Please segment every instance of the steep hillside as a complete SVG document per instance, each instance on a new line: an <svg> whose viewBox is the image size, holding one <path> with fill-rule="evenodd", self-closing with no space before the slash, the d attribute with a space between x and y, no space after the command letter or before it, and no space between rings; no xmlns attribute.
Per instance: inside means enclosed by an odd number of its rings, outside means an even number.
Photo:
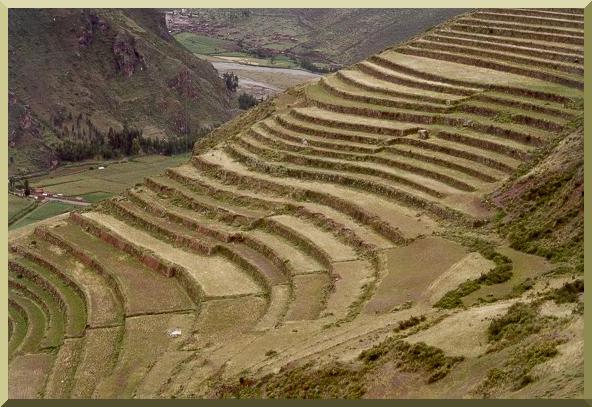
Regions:
<svg viewBox="0 0 592 407"><path fill-rule="evenodd" d="M222 125L195 145L191 160L95 206L13 235L10 242L9 283L9 393L11 397L184 398L214 397L399 398L574 398L583 396L583 300L581 178L583 71L583 10L500 9L471 12L309 85L300 85Z"/></svg>
<svg viewBox="0 0 592 407"><path fill-rule="evenodd" d="M429 28L465 11L461 9L185 9L168 15L168 23L173 33L186 32L200 33L212 38L223 39L229 51L259 50L259 53L291 56L297 58L306 58L314 62L347 65L361 60L393 44L407 40Z"/></svg>
<svg viewBox="0 0 592 407"><path fill-rule="evenodd" d="M495 193L491 198L499 208L499 229L508 239L514 248L554 259L575 262L583 271L584 247L584 144L583 127L560 141L556 147L536 165L523 175Z"/></svg>
<svg viewBox="0 0 592 407"><path fill-rule="evenodd" d="M189 134L201 134L231 117L232 103L223 84L210 64L195 57L178 44L167 32L163 14L149 10L14 9L9 12L9 116L10 174L48 168L58 158L55 147L65 140L82 141L94 140L98 133L105 137L111 127L116 132L122 130L124 125L142 130L147 137L170 137Z"/></svg>

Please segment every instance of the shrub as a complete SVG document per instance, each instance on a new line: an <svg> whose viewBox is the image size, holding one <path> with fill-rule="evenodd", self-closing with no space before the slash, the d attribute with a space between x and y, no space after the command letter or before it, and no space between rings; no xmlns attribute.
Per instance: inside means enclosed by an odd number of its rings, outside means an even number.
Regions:
<svg viewBox="0 0 592 407"><path fill-rule="evenodd" d="M584 291L584 281L579 279L572 282L567 282L560 288L553 290L546 298L554 300L557 304L577 302L578 298L578 294Z"/></svg>
<svg viewBox="0 0 592 407"><path fill-rule="evenodd" d="M542 325L542 318L538 317L537 309L531 305L519 302L512 305L504 315L491 321L487 331L490 342L499 341L503 339L510 341L514 341L523 338L540 330Z"/></svg>
<svg viewBox="0 0 592 407"><path fill-rule="evenodd" d="M259 102L254 96L246 93L242 93L239 97L238 100L240 109L246 110L258 104Z"/></svg>
<svg viewBox="0 0 592 407"><path fill-rule="evenodd" d="M397 332L401 330L404 330L419 324L421 322L425 321L426 317L423 315L419 317L413 316L412 316L406 320L400 321L399 322L397 328L395 328L396 333Z"/></svg>
<svg viewBox="0 0 592 407"><path fill-rule="evenodd" d="M434 304L435 307L445 309L451 309L462 306L462 298L475 291L479 289L480 285L478 280L469 280L459 285L459 287L446 293L439 301Z"/></svg>

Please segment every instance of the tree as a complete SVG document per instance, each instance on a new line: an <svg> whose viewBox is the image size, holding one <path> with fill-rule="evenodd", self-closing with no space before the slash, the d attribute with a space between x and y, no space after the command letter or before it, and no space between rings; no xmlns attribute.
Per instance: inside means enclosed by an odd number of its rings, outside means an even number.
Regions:
<svg viewBox="0 0 592 407"><path fill-rule="evenodd" d="M139 139L137 137L133 139L131 147L131 154L133 155L137 155L141 152L140 151L141 148Z"/></svg>
<svg viewBox="0 0 592 407"><path fill-rule="evenodd" d="M227 72L223 74L223 79L228 90L229 90L233 92L238 88L238 84L239 80L238 76L236 75L232 72Z"/></svg>
<svg viewBox="0 0 592 407"><path fill-rule="evenodd" d="M25 179L24 182L24 192L25 196L29 197L31 192L28 179Z"/></svg>

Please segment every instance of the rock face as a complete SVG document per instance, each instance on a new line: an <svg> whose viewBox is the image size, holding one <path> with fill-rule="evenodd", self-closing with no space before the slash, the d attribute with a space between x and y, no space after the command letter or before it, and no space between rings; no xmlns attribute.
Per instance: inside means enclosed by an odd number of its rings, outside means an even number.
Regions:
<svg viewBox="0 0 592 407"><path fill-rule="evenodd" d="M116 36L113 45L113 53L115 56L116 70L120 73L127 77L131 77L137 69L142 70L146 68L143 56L138 51L136 48L136 42L134 37L126 32L120 31Z"/></svg>

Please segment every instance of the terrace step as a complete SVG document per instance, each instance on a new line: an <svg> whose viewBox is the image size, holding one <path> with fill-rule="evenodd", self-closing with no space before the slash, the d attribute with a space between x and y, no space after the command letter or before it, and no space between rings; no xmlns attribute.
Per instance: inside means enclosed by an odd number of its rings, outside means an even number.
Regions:
<svg viewBox="0 0 592 407"><path fill-rule="evenodd" d="M545 102L570 103L573 97L581 97L582 91L570 88L542 80L502 71L470 65L470 69L465 65L440 59L436 65L433 58L400 53L398 49L393 49L374 56L372 60L383 67L396 73L401 72L424 80L439 81L450 85L476 87L482 90L496 91L515 96L519 96L532 100L540 100Z"/></svg>
<svg viewBox="0 0 592 407"><path fill-rule="evenodd" d="M309 107L305 108L295 108L290 111L290 114L299 119L329 127L346 128L344 129L354 130L400 137L408 134L417 132L418 126L405 123L401 123L390 120L379 119L338 112L334 112L314 107Z"/></svg>
<svg viewBox="0 0 592 407"><path fill-rule="evenodd" d="M451 105L465 98L464 96L449 94L443 94L439 92L433 91L411 86L400 85L389 81L378 79L359 70L353 70L346 69L336 72L335 76L344 82L355 86L359 88L384 94L404 98L415 99L438 104Z"/></svg>
<svg viewBox="0 0 592 407"><path fill-rule="evenodd" d="M71 338L65 340L58 352L54 361L53 368L48 377L44 397L54 399L65 399L70 397L71 388L74 383L74 377L78 366L85 342L85 338Z"/></svg>
<svg viewBox="0 0 592 407"><path fill-rule="evenodd" d="M85 334L84 345L81 351L79 362L72 381L70 396L72 398L91 398L97 385L103 378L108 376L112 371L117 361L120 351L121 341L124 335L124 326L118 326L116 327L96 328L88 329Z"/></svg>
<svg viewBox="0 0 592 407"><path fill-rule="evenodd" d="M146 207L151 206L150 211L157 216L165 217L173 222L178 223L195 231L201 235L207 237L223 242L230 242L238 237L237 229L203 215L201 215L193 210L174 205L173 194L161 193L157 193L145 187L141 186L128 191L128 195L131 201L140 206ZM168 170L168 174L177 173L178 168ZM175 181L181 181L176 176Z"/></svg>
<svg viewBox="0 0 592 407"><path fill-rule="evenodd" d="M123 397L128 398L133 397L137 387L153 366L165 352L178 349L190 331L196 316L192 313L185 314L179 313L171 313L169 314L149 315L126 318L125 325L125 331L117 363L111 374L103 379L95 389L92 397L105 398ZM179 329L183 333L177 337L169 335L170 330Z"/></svg>
<svg viewBox="0 0 592 407"><path fill-rule="evenodd" d="M85 303L79 304L77 308L72 308L73 312L85 309L87 314L86 321L87 326L92 327L111 326L120 324L123 316L123 306L121 302L121 298L106 278L72 257L63 249L44 239L36 242L37 250L27 249L28 257L37 264L26 264L35 271L41 270L37 263L45 269L50 270L53 275L65 280L66 284L73 288L85 298ZM46 271L44 276L48 275Z"/></svg>
<svg viewBox="0 0 592 407"><path fill-rule="evenodd" d="M327 298L326 307L320 316L332 316L338 320L354 316L359 313L363 300L368 289L375 280L375 275L372 265L367 260L355 260L343 262L334 263L334 274L336 277L333 290L328 294Z"/></svg>
<svg viewBox="0 0 592 407"><path fill-rule="evenodd" d="M433 139L429 141L419 140L416 144L414 139L409 139L409 143L399 143L386 147L384 151L400 158L405 156L418 161L434 163L434 165L450 168L456 171L485 182L493 182L507 177L505 172L487 165L474 159L465 158L456 156L444 149L440 152L437 145L432 142L437 141ZM478 156L483 158L483 162L490 157ZM480 150L476 152L482 153Z"/></svg>
<svg viewBox="0 0 592 407"><path fill-rule="evenodd" d="M312 320L318 318L325 305L328 288L332 286L328 275L321 273L308 274L300 275L294 277L294 300L291 302L285 318L288 321Z"/></svg>
<svg viewBox="0 0 592 407"><path fill-rule="evenodd" d="M285 262L287 262L287 266L293 275L313 273L325 270L325 267L318 262L314 257L309 255L291 243L280 235L263 230L257 229L243 233L253 239L260 242L270 248Z"/></svg>
<svg viewBox="0 0 592 407"><path fill-rule="evenodd" d="M345 82L340 80L338 76L334 75L321 78L318 84L322 88L329 93L333 95L344 99L366 103L374 104L387 107L395 107L405 109L418 110L436 113L446 113L452 111L452 106L448 106L434 103L415 100L410 100L398 97L387 96L372 90L367 90Z"/></svg>
<svg viewBox="0 0 592 407"><path fill-rule="evenodd" d="M486 34L470 33L461 31L457 31L450 27L444 27L441 29L435 30L434 34L438 35L441 34L450 37L468 40L475 40L500 44L511 45L544 51L547 50L551 52L560 53L572 56L582 60L583 57L583 49L581 46L569 44L560 44L550 41L527 39L515 39L510 37L498 36Z"/></svg>
<svg viewBox="0 0 592 407"><path fill-rule="evenodd" d="M306 149L310 146L334 150L344 151L348 154L373 154L381 151L384 147L370 146L359 143L346 142L338 140L332 140L322 137L311 135L305 132L294 131L286 129L276 122L270 121L258 123L250 128L249 134L254 132L267 134L269 138L281 139L293 145L297 145L302 149Z"/></svg>
<svg viewBox="0 0 592 407"><path fill-rule="evenodd" d="M271 287L269 304L267 312L262 317L254 328L255 331L262 331L272 329L280 324L287 310L287 308L290 302L290 286L286 285L275 285Z"/></svg>
<svg viewBox="0 0 592 407"><path fill-rule="evenodd" d="M274 209L275 212L292 212L299 217L312 218L316 223L339 233L343 232L343 236L354 244L362 246L367 245L379 247L391 246L392 242L386 239L368 227L362 225L354 218L341 212L337 211L326 205L315 204L287 199L286 194L282 193L277 194L262 190L254 191L248 188L237 192L235 187L220 183L215 178L205 177L194 166L186 165L170 171L169 174L174 173L183 178L186 184L191 184L195 182L208 185L210 196L218 196L222 199L236 202L240 201L245 205L259 205ZM255 248L264 252L272 259L276 257L277 253L269 252L265 245L255 244ZM278 263L283 264L283 260L275 259ZM249 241L245 240L245 244L250 245ZM244 237L244 233L239 234Z"/></svg>
<svg viewBox="0 0 592 407"><path fill-rule="evenodd" d="M436 34L422 37L423 39L443 44L453 44L459 46L464 46L474 48L483 48L490 50L506 52L510 54L515 54L524 55L537 58L542 60L555 61L579 65L580 67L583 63L583 59L579 55L575 55L571 53L564 53L548 50L544 50L531 47L527 44L521 45L509 45L504 41L497 42L492 38L483 39L479 38L467 39L449 35L445 30Z"/></svg>
<svg viewBox="0 0 592 407"><path fill-rule="evenodd" d="M229 224L238 225L249 226L258 219L269 215L269 211L257 211L245 208L241 206L233 205L226 202L223 203L211 197L194 192L186 186L170 178L159 178L153 177L145 185L156 192L163 192L168 193L179 199L179 203L188 208L224 221Z"/></svg>
<svg viewBox="0 0 592 407"><path fill-rule="evenodd" d="M365 74L376 79L392 83L443 94L456 95L460 97L467 97L483 90L481 87L469 87L453 85L443 82L420 78L403 72L397 72L384 65L383 60L378 56L374 56L365 61L356 64L356 68Z"/></svg>
<svg viewBox="0 0 592 407"><path fill-rule="evenodd" d="M358 257L355 251L350 247L337 240L332 234L296 217L287 215L278 215L268 218L271 220L289 228L297 231L313 242L323 242L323 250L329 255L330 261L345 261L355 259Z"/></svg>
<svg viewBox="0 0 592 407"><path fill-rule="evenodd" d="M12 272L9 272L8 286L25 297L31 299L38 304L44 313L45 317L48 322L48 326L45 337L41 344L41 348L56 348L60 346L64 338L64 316L62 307L51 294L33 282L23 277L19 278L19 276Z"/></svg>
<svg viewBox="0 0 592 407"><path fill-rule="evenodd" d="M555 131L562 131L566 121L557 117L549 117L537 112L526 112L521 109L516 109L506 105L498 106L487 103L481 103L471 100L475 95L460 102L453 106L444 106L418 101L406 101L383 96L375 92L360 89L355 85L345 84L334 76L324 78L318 83L323 91L333 96L349 101L360 102L366 106L375 105L381 108L394 108L428 113L451 114L455 112L464 112L487 118L495 118L502 114L506 116L513 122L537 129Z"/></svg>
<svg viewBox="0 0 592 407"><path fill-rule="evenodd" d="M281 141L262 133L253 133L259 136L255 138L243 136L238 142L241 146L255 154L272 157L271 152L282 152L280 160L298 164L306 164L312 167L338 169L348 172L380 176L385 181L392 181L396 184L401 184L416 189L422 193L438 197L461 190L470 191L476 190L473 186L444 174L447 170L440 170L434 171L429 169L422 163L418 166L395 159L387 153L382 153L370 156L354 155L349 155L321 149L311 148L303 149L299 146Z"/></svg>
<svg viewBox="0 0 592 407"><path fill-rule="evenodd" d="M543 33L544 32L527 30L526 27L520 27L524 29L511 28L496 26L489 26L485 24L474 24L474 21L460 21L460 20L450 25L449 28L457 31L481 34L488 34L496 36L515 38L540 41L548 41L560 44L565 44L583 46L583 41L582 37L571 35Z"/></svg>
<svg viewBox="0 0 592 407"><path fill-rule="evenodd" d="M334 97L311 85L307 89L306 94L308 102L312 104L327 115L333 114L350 114L366 118L370 116L381 117L383 121L391 120L402 123L413 123L417 125L416 129L438 126L453 131L459 128L466 127L478 133L480 137L489 137L502 142L510 142L516 145L533 146L539 146L552 137L551 132L514 123L507 124L480 116L463 112L444 115L438 115L400 109L381 107L374 105L352 102ZM418 132L414 131L407 134Z"/></svg>
<svg viewBox="0 0 592 407"><path fill-rule="evenodd" d="M10 300L18 305L25 313L27 321L27 332L19 349L20 352L25 353L33 353L37 351L41 348L41 344L45 336L49 323L39 305L32 300L21 295L16 291L10 288L8 291L8 296Z"/></svg>
<svg viewBox="0 0 592 407"><path fill-rule="evenodd" d="M536 24L530 24L510 22L504 22L470 16L458 19L457 22L483 26L508 29L513 30L523 30L546 34L551 34L574 37L575 38L583 38L583 28L557 28L546 25Z"/></svg>
<svg viewBox="0 0 592 407"><path fill-rule="evenodd" d="M112 276L122 293L125 300L124 304L126 316L130 316L160 312L181 311L191 309L195 306L177 281L154 272L131 256L123 252L115 251L111 245L100 239L85 232L78 225L69 224L59 227L59 231L53 234L54 239L60 239L64 247L68 247L70 252L81 259L89 259L89 265L101 274ZM93 248L91 252L85 248Z"/></svg>
<svg viewBox="0 0 592 407"><path fill-rule="evenodd" d="M359 131L351 131L340 129L335 127L318 125L314 123L314 110L310 111L303 109L299 111L292 109L288 115L276 115L274 119L276 123L284 129L297 133L302 133L332 142L339 143L346 142L345 149L351 146L354 150L358 147L363 148L365 144L367 149L377 149L376 145L381 145L390 141L394 137Z"/></svg>
<svg viewBox="0 0 592 407"><path fill-rule="evenodd" d="M549 56L525 56L517 55L512 49L494 50L487 44L459 45L448 42L443 37L433 40L428 36L410 43L413 47L425 49L472 56L500 61L505 61L512 64L527 66L537 67L551 71L556 71L576 75L583 75L583 67L581 63L570 63L554 60L550 60Z"/></svg>
<svg viewBox="0 0 592 407"><path fill-rule="evenodd" d="M160 240L111 216L94 212L88 212L80 215L82 222L88 222L104 233L107 231L115 239L128 245L132 245L142 251L147 252L161 261L169 263L175 266L175 274L181 274L181 283L192 297L193 301L201 300L194 293L202 291L204 299L255 294L261 294L262 291L255 282L238 267L220 256L202 256L184 251Z"/></svg>
<svg viewBox="0 0 592 407"><path fill-rule="evenodd" d="M8 399L36 399L44 397L45 383L47 377L51 370L55 354L42 352L16 356L11 362L8 369Z"/></svg>
<svg viewBox="0 0 592 407"><path fill-rule="evenodd" d="M575 21L583 21L583 15L560 11L557 9L548 10L532 9L523 9L518 8L514 9L510 9L511 13L515 15L534 16L556 18ZM488 9L487 11L491 13L500 12L500 13L504 11L498 9Z"/></svg>
<svg viewBox="0 0 592 407"><path fill-rule="evenodd" d="M14 322L12 324L13 328L13 332L8 342L8 356L10 361L14 355L22 346L28 331L28 324L27 315L22 307L9 298L8 301L8 312L10 320Z"/></svg>
<svg viewBox="0 0 592 407"><path fill-rule="evenodd" d="M549 117L558 118L560 119L560 123L567 124L569 120L572 120L578 116L577 111L560 104L554 104L550 102L546 102L543 104L531 100L527 101L523 99L513 97L497 92L485 92L475 96L471 100L471 102L477 101L481 102L492 103L518 110L532 112Z"/></svg>
<svg viewBox="0 0 592 407"><path fill-rule="evenodd" d="M198 232L188 231L181 225L163 218L154 216L146 212L149 208L143 209L133 203L124 201L115 201L112 203L117 212L121 211L124 220L130 219L133 223L138 223L149 232L155 230L169 238L172 243L178 243L199 253L210 255L217 253L227 258L241 267L268 288L278 284L284 284L288 282L286 277L279 268L270 262L267 258L245 244L234 241L227 243L217 241L207 236L202 235Z"/></svg>
<svg viewBox="0 0 592 407"><path fill-rule="evenodd" d="M311 156L324 157L358 162L363 162L381 164L400 170L403 177L406 172L414 173L460 189L469 191L474 190L474 187L461 180L467 174L460 174L447 168L412 158L401 157L396 155L396 151L391 147L385 147L383 152L379 152L375 154L361 154L337 152L331 149L304 146L290 141L285 141L276 137L275 133L271 134L265 129L260 129L254 126L249 134L257 141L275 148L275 151L286 151L290 153L297 152L295 153ZM388 151L395 151L395 156L387 152Z"/></svg>
<svg viewBox="0 0 592 407"><path fill-rule="evenodd" d="M431 196L440 198L446 194L438 190L428 181L428 185L422 184L416 180L411 180L412 176L400 176L399 172L372 164L362 165L355 164L347 161L329 158L322 158L312 157L302 154L281 151L281 154L275 155L276 150L271 149L260 143L244 136L238 139L238 145L246 151L250 152L254 155L276 162L284 162L294 164L300 166L304 165L312 170L337 170L349 173L366 175L375 177L379 177L381 182L390 183L410 193L413 191L419 195L427 197ZM235 150L235 146L229 147L229 151Z"/></svg>
<svg viewBox="0 0 592 407"><path fill-rule="evenodd" d="M504 12L492 12L488 11L479 11L471 14L471 16L480 19L491 21L502 21L518 23L521 25L526 24L532 24L540 26L563 27L578 30L584 30L584 25L583 21L576 21L572 19L565 19L564 16L554 16L542 17L526 16L520 13L516 14L513 10L507 10Z"/></svg>
<svg viewBox="0 0 592 407"><path fill-rule="evenodd" d="M261 185L272 187L282 191L302 194L312 201L326 205L330 205L334 210L347 211L348 215L353 216L374 227L386 236L392 236L398 234L397 230L399 227L403 236L412 236L425 233L427 223L418 223L414 212L389 200L378 197L368 198L368 194L337 185L297 179L285 179L249 170L246 166L233 159L222 150L214 150L209 154L195 157L192 161L193 165L223 177L237 181L237 184L250 185Z"/></svg>

